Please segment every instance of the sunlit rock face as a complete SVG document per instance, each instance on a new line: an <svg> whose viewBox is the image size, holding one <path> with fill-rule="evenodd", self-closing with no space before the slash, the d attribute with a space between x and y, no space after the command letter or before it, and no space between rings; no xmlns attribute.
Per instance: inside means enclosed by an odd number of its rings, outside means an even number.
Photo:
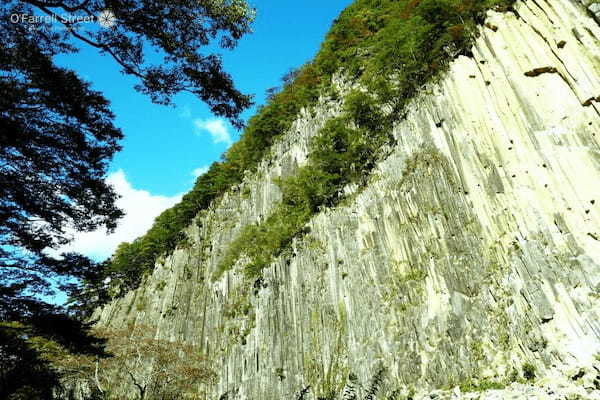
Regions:
<svg viewBox="0 0 600 400"><path fill-rule="evenodd" d="M386 151L365 190L348 189L348 199L340 206L322 211L309 223L310 231L254 282L243 277L243 261L215 282L211 279L224 252L243 226L264 219L281 197L273 178L289 175L306 162L310 140L328 119L340 113L342 101L323 98L318 109L304 112L259 170L206 211L186 230L191 242L162 260L141 288L95 312L99 325L111 328L139 324L157 327L157 337L196 343L207 353L218 376L217 383L201 387L215 399L297 399L306 387L305 400L337 393L341 399L364 398L374 387L378 399L400 399L412 392L415 398L585 398L600 398L600 184L600 26L593 18L598 2L567 0L528 0L517 3L515 12L491 13L472 50L473 57L459 56L443 78L423 89L393 131L397 143ZM457 386L483 389L492 381L501 389L465 394ZM129 390L126 382L114 382L125 397ZM349 89L341 79L337 83L342 91Z"/></svg>

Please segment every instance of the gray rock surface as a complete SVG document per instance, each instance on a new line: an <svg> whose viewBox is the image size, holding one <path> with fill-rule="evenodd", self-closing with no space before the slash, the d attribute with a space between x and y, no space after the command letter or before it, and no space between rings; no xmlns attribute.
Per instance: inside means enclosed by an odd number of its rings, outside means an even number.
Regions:
<svg viewBox="0 0 600 400"><path fill-rule="evenodd" d="M588 8L595 16L596 18L600 18L600 3L596 2L591 4L590 4Z"/></svg>
<svg viewBox="0 0 600 400"><path fill-rule="evenodd" d="M312 231L264 272L264 279L249 283L241 272L242 262L216 282L211 279L222 255L242 227L265 217L281 197L273 178L291 174L306 161L309 142L326 120L339 113L341 101L324 98L315 110L305 110L257 171L202 214L186 231L192 243L159 261L154 272L139 289L95 312L101 326L121 328L131 323L157 326L157 337L196 343L206 351L220 377L215 385L205 388L215 400L228 393L228 399L296 399L302 387L312 386L305 400L353 388L364 396L376 375L382 377L377 399L402 398L413 391L416 399L518 399L599 398L600 317L600 28L577 2L566 0L526 0L517 4L515 13L489 13L488 19L498 30L483 28L470 57L460 56L440 82L427 86L411 104L406 118L393 129L398 144L389 149L364 191L347 188L351 198L338 208L321 211L309 224ZM476 391L487 382L508 383L503 389ZM523 369L534 369L535 380L523 382ZM114 382L125 398L131 389L125 382ZM463 395L458 386L475 388ZM338 79L340 90L348 90L345 82Z"/></svg>

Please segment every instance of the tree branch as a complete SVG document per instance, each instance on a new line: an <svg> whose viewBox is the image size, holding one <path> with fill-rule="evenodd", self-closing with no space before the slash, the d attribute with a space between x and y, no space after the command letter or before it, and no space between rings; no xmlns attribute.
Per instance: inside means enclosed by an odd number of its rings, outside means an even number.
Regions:
<svg viewBox="0 0 600 400"><path fill-rule="evenodd" d="M140 393L140 400L143 400L145 396L145 388L140 385L135 378L131 371L127 371L131 378L133 383L138 389Z"/></svg>
<svg viewBox="0 0 600 400"><path fill-rule="evenodd" d="M76 6L72 7L67 6L64 2L46 2L35 0L22 0L23 2L28 3L37 7L61 8L66 11L71 12L83 10L91 14L86 7L90 0L85 0L80 4Z"/></svg>
<svg viewBox="0 0 600 400"><path fill-rule="evenodd" d="M95 370L95 374L94 378L95 378L96 385L102 394L104 394L104 391L101 386L98 375L98 365L99 363L97 359L96 361Z"/></svg>
<svg viewBox="0 0 600 400"><path fill-rule="evenodd" d="M36 0L25 0L29 3L35 6L48 15L54 18L67 28L68 32L74 37L91 46L106 52L120 65L124 68L126 72L145 80L145 75L137 71L130 65L129 65L112 50L109 46L99 43L76 32L73 28L74 22L65 21L59 16L42 3ZM89 10L87 14L91 14Z"/></svg>

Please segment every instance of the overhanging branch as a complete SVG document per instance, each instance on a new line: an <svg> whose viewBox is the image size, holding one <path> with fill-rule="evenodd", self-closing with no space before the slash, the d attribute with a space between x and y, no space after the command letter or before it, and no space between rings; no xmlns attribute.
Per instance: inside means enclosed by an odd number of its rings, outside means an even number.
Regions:
<svg viewBox="0 0 600 400"><path fill-rule="evenodd" d="M76 6L69 6L62 2L49 2L34 0L22 0L23 2L28 3L37 7L56 8L60 8L66 11L70 12L81 11L85 11L91 14L86 7L90 0L85 0L80 4Z"/></svg>
<svg viewBox="0 0 600 400"><path fill-rule="evenodd" d="M60 3L48 3L35 0L26 0L26 2L36 7L49 16L54 18L67 28L67 31L74 37L93 47L106 52L120 65L122 66L127 73L138 77L144 80L146 76L142 73L137 71L130 65L120 57L108 46L100 43L82 35L76 32L73 27L77 23L64 20L49 8L60 7L68 11L67 9L57 4ZM90 16L94 15L88 10L82 7L81 9L86 11ZM79 6L71 11L78 11L80 6ZM86 0L83 4L87 3L90 0Z"/></svg>

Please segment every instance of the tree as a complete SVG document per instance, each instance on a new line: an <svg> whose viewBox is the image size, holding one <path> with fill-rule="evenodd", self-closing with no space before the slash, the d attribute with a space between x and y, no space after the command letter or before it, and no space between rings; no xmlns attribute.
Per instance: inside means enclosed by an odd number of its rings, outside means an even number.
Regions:
<svg viewBox="0 0 600 400"><path fill-rule="evenodd" d="M169 104L176 93L191 92L207 103L215 114L229 118L235 126L241 126L240 112L250 105L250 97L240 93L222 67L220 58L214 54L203 55L199 50L216 39L223 48L232 48L243 34L248 32L254 13L243 0L180 0L175 3L165 0L7 0L0 7L0 125L0 318L11 318L45 306L34 294L50 294L52 284L70 277L87 280L101 279L96 265L81 255L51 256L49 250L56 249L70 241L73 233L105 227L110 232L123 213L115 206L116 194L104 181L108 163L118 150L122 133L115 125L109 102L72 71L55 65L53 58L60 54L76 53L78 44L91 46L114 59L121 67L123 73L139 79L135 89L148 95L156 103ZM163 60L159 65L151 65L145 56L155 50L162 54ZM104 28L95 23L102 12Z"/></svg>
<svg viewBox="0 0 600 400"><path fill-rule="evenodd" d="M140 400L172 400L205 398L202 385L213 383L216 376L209 363L199 347L181 342L174 342L155 338L156 329L143 325L133 326L126 329L90 328L90 324L84 324L63 315L46 314L39 318L31 319L24 323L16 322L0 323L0 398L11 400L38 400L54 398L53 394L60 393L60 398L94 399L122 399L125 390ZM57 323L65 328L56 330ZM123 389L122 384L129 385Z"/></svg>
<svg viewBox="0 0 600 400"><path fill-rule="evenodd" d="M0 325L0 398L13 400L38 399L47 399L52 397L52 389L59 384L59 378L48 362L39 356L38 352L30 346L24 338L21 326L4 326ZM32 383L32 377L36 378Z"/></svg>
<svg viewBox="0 0 600 400"><path fill-rule="evenodd" d="M92 230L102 225L111 230L122 213L115 206L116 193L104 181L107 163L119 148L118 141L123 135L114 125L108 101L82 81L72 72L54 65L51 58L66 47L57 42L57 34L50 31L28 32L23 25L0 23L0 34L4 39L0 46L0 281L0 313L23 313L23 303L13 300L49 288L48 278L56 278L64 275L85 276L92 264L83 257L71 254L61 259L52 258L44 251L67 244L71 230ZM9 18L4 7L1 21ZM36 302L31 297L28 306Z"/></svg>
<svg viewBox="0 0 600 400"><path fill-rule="evenodd" d="M104 347L104 340L90 334L90 324L85 324L64 315L56 314L40 314L24 323L18 322L0 322L0 398L10 400L44 400L54 398L53 393L64 392L61 381L64 376L70 375L73 371L60 372L52 362L57 359L62 360L71 358L80 359L89 359L106 358L107 354L103 351ZM83 365L78 373L83 374L87 365Z"/></svg>
<svg viewBox="0 0 600 400"><path fill-rule="evenodd" d="M120 398L120 388L115 387L115 382L129 382L131 391L136 393L139 400L157 399L166 400L203 398L200 393L202 385L214 381L215 374L210 367L208 361L197 346L181 342L174 342L155 338L156 329L146 326L140 325L125 329L97 329L93 332L107 342L106 349L107 357L63 352L51 360L66 383L85 382L84 386L93 393L100 393L106 398Z"/></svg>
<svg viewBox="0 0 600 400"><path fill-rule="evenodd" d="M229 118L236 127L243 125L238 115L250 105L250 96L244 95L236 89L230 76L223 70L220 57L215 54L204 55L199 50L216 40L223 49L233 49L243 34L248 33L255 13L243 0L180 0L176 2L165 0L13 0L3 7L11 13L2 22L7 23L13 15L34 15L34 10L52 19L65 28L62 34L53 38L54 43L72 49L67 39L74 39L95 48L114 59L122 67L122 72L140 79L136 90L149 95L154 102L168 105L175 94L182 92L192 93L207 103L214 114ZM147 55L157 50L162 56L162 62L158 64L149 64ZM96 20L106 27L98 30L98 24L90 24L89 20ZM12 21L28 21L24 18L12 17ZM44 36L44 28L36 36ZM41 28L38 22L34 30Z"/></svg>

